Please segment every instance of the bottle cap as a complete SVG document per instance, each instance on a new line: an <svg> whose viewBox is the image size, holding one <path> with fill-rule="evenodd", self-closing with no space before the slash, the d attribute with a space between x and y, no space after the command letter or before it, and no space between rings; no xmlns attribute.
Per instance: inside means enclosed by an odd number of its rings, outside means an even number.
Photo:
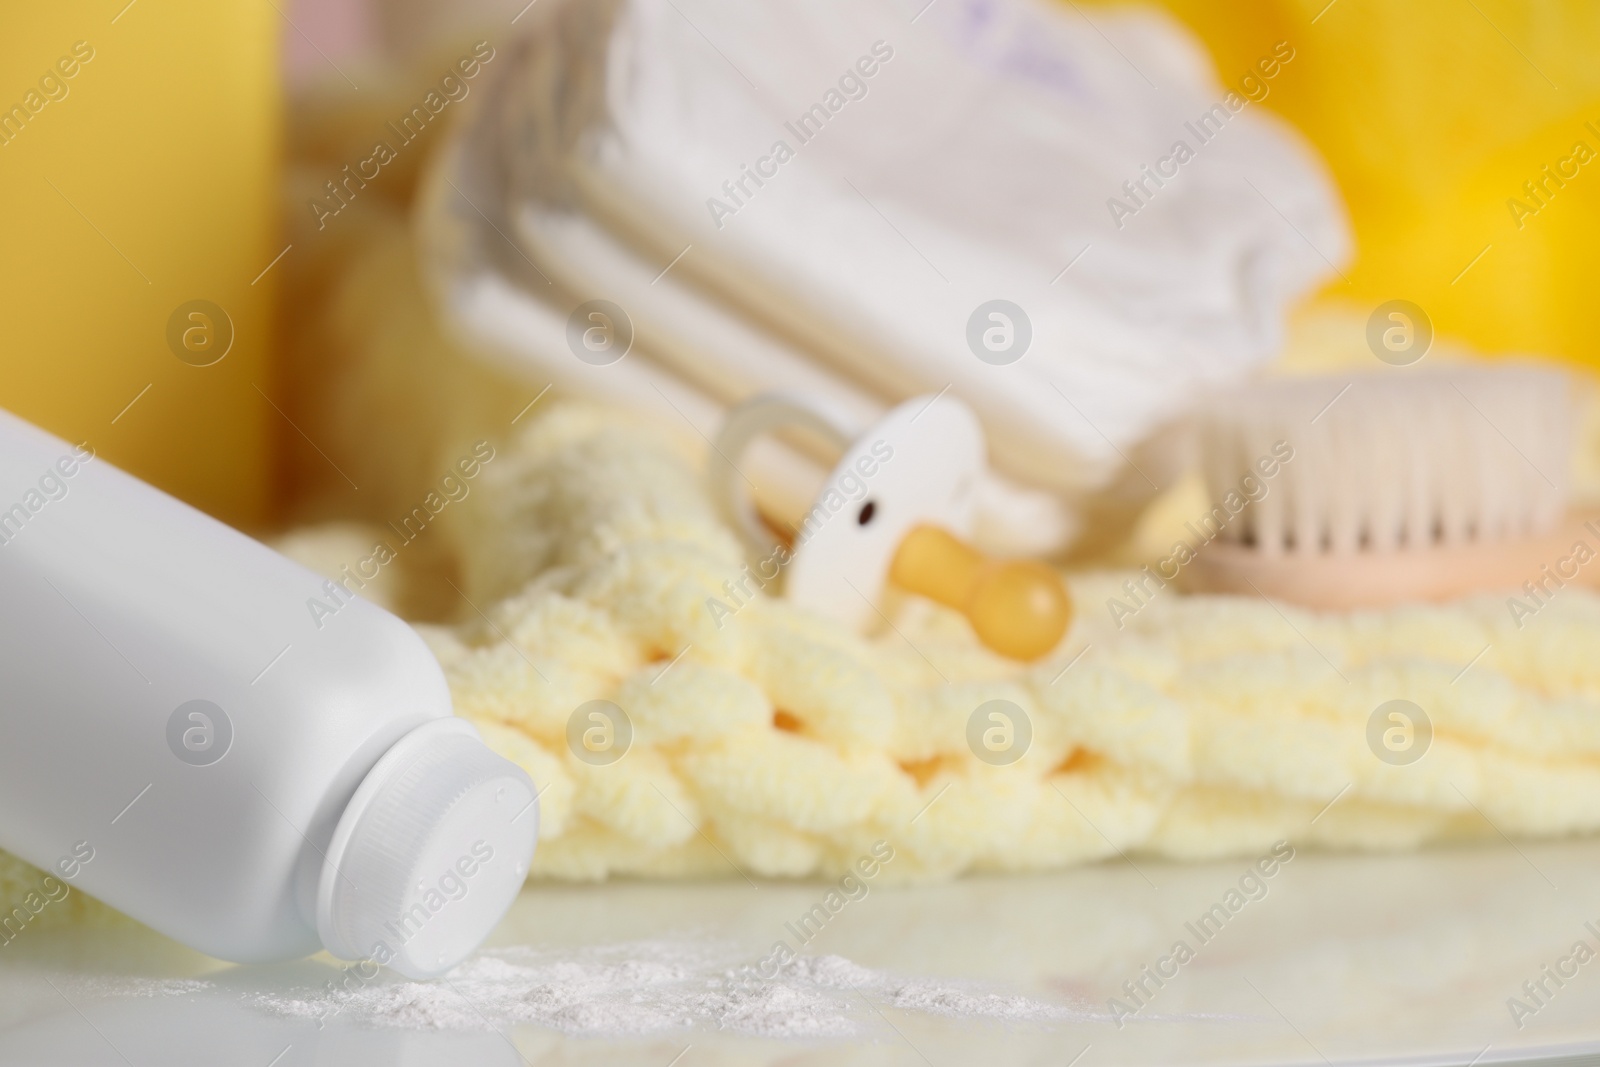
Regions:
<svg viewBox="0 0 1600 1067"><path fill-rule="evenodd" d="M449 717L427 723L404 736L385 753L360 784L339 820L320 876L316 910L317 930L326 949L340 959L371 959L415 980L440 975L468 957L501 919L522 886L538 834L538 799L532 780L521 768L490 750L470 723Z"/></svg>

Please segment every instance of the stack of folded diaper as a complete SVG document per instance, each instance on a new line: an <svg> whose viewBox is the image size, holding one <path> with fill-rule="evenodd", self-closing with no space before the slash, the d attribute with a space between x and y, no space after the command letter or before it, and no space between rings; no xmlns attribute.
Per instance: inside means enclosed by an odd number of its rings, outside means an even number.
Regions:
<svg viewBox="0 0 1600 1067"><path fill-rule="evenodd" d="M435 164L420 211L423 259L444 315L469 349L540 386L687 419L710 435L724 410L760 390L800 388L866 423L906 398L953 388L983 420L995 469L979 485L979 541L998 551L1037 553L1058 549L1086 526L1084 511L1129 474L1124 458L1205 388L1238 380L1277 354L1287 307L1331 276L1350 251L1341 205L1319 162L1291 130L1251 100L1295 55L1288 41L1249 70L1216 72L1180 24L1149 10L1083 10L1044 0L611 0L543 5L528 14L462 134ZM764 508L783 519L805 510L810 484L780 467L753 472ZM575 335L616 346L600 354L574 350Z"/></svg>
<svg viewBox="0 0 1600 1067"><path fill-rule="evenodd" d="M620 411L561 405L530 421L484 472L453 526L468 598L484 612L457 627L423 627L448 674L458 709L541 784L544 830L533 873L546 877L669 876L837 874L879 838L894 843L898 878L1054 868L1128 852L1190 858L1257 852L1284 838L1314 846L1391 849L1450 839L1561 835L1600 828L1600 668L1590 651L1600 639L1600 597L1571 587L1520 626L1501 598L1360 614L1313 616L1261 600L1158 593L1115 625L1104 601L1125 595L1123 573L1074 577L1079 616L1057 653L1027 668L985 652L960 616L911 597L885 606L894 628L862 639L761 594L728 615L708 609L745 567L739 546L704 495L696 458ZM1426 756L1405 766L1379 757L1369 721L1390 700L1411 700L1432 722ZM581 758L573 714L594 699L622 708L632 735L623 758L603 765ZM969 727L975 710L995 699L1022 711L1010 729L1031 735L1019 760L998 765ZM299 537L295 552L318 563L315 534Z"/></svg>

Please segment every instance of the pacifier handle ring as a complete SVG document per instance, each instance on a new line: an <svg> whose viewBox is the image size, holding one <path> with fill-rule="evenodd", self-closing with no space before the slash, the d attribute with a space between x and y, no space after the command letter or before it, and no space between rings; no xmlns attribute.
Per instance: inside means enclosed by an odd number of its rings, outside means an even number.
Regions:
<svg viewBox="0 0 1600 1067"><path fill-rule="evenodd" d="M824 399L808 394L789 391L774 391L757 394L730 409L716 435L709 461L710 491L718 510L731 523L753 558L766 557L779 547L779 542L761 520L747 482L735 465L754 440L786 427L799 427L816 433L838 447L841 453L850 447L861 431L844 413Z"/></svg>

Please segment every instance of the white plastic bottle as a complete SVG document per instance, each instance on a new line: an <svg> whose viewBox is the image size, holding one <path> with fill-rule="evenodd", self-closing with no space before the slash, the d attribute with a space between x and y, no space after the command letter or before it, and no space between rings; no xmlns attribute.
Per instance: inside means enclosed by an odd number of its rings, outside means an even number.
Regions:
<svg viewBox="0 0 1600 1067"><path fill-rule="evenodd" d="M470 725L454 717L443 672L421 639L402 621L241 534L94 457L91 446L68 444L0 411L0 846L44 869L47 882L27 908L6 900L5 944L23 933L34 909L51 905L67 882L205 954L243 963L288 959L326 949L338 958L372 960L417 979L442 973L471 953L499 920L522 885L538 833L537 793L524 771L490 751ZM331 599L340 610L313 614L307 601Z"/></svg>

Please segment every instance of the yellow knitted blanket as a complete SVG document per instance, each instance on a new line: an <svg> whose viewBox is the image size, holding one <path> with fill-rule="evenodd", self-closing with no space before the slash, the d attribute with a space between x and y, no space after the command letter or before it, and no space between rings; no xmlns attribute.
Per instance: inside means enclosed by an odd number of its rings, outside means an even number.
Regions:
<svg viewBox="0 0 1600 1067"><path fill-rule="evenodd" d="M711 508L692 456L677 441L616 413L563 405L528 423L441 517L459 559L463 623L419 626L445 667L459 713L475 722L494 747L526 768L541 788L542 835L531 873L548 878L841 875L884 840L896 851L881 872L893 880L944 878L968 871L1036 871L1112 857L1254 855L1281 839L1328 848L1405 849L1436 841L1588 833L1600 822L1600 596L1572 586L1555 591L1531 617L1500 598L1322 617L1257 598L1194 596L1163 588L1132 614L1108 611L1108 600L1128 601L1123 573L1069 574L1078 614L1060 649L1026 668L985 651L960 616L917 597L890 598L881 635L863 638L759 593L729 614L709 610L745 566L739 545ZM278 547L333 576L394 533L340 524L298 531ZM39 889L40 871L0 852L0 898L18 903ZM45 926L114 914L76 892L38 917ZM613 710L603 759L585 745L594 700ZM396 603L402 566L363 592ZM1384 714L1394 700L1409 701L1432 728ZM1401 753L1386 746L1396 730L1408 731Z"/></svg>
<svg viewBox="0 0 1600 1067"><path fill-rule="evenodd" d="M423 627L449 676L457 707L542 788L542 837L532 872L550 878L840 875L879 838L893 843L895 878L947 877L966 871L1029 871L1139 853L1185 858L1256 853L1282 838L1326 848L1404 849L1439 840L1573 834L1600 826L1600 597L1563 588L1532 618L1514 616L1503 597L1344 615L1316 615L1262 600L1159 592L1131 617L1105 609L1128 576L1110 572L1070 575L1078 615L1060 649L1025 668L984 651L959 615L913 597L885 604L883 634L863 638L760 594L729 615L708 609L745 566L738 543L712 510L691 456L618 414L561 406L532 422L486 471L455 517L470 620L457 627ZM583 738L592 727L610 747L600 763Z"/></svg>

